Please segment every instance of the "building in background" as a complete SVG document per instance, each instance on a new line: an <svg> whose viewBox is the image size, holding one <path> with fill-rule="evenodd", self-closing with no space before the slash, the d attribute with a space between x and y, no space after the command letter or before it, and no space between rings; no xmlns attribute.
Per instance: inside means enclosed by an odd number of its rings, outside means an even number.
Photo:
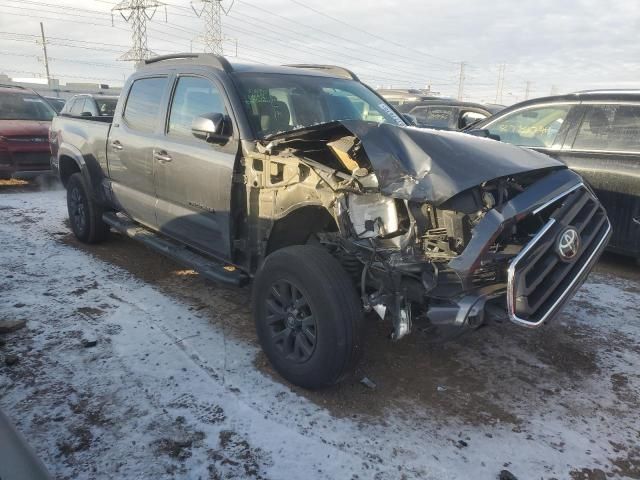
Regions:
<svg viewBox="0 0 640 480"><path fill-rule="evenodd" d="M107 84L91 83L69 83L63 84L58 80L52 78L48 83L46 78L13 78L7 75L0 73L0 84L20 86L31 89L44 96L67 99L76 94L81 93L112 95L120 95L121 87L112 86Z"/></svg>

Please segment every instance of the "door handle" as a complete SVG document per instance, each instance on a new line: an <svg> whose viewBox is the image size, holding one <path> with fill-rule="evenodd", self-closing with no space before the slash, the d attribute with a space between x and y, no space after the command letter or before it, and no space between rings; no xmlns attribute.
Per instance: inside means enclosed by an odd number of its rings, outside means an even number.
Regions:
<svg viewBox="0 0 640 480"><path fill-rule="evenodd" d="M120 141L116 140L111 143L112 149L118 151L123 150L124 147L123 146Z"/></svg>
<svg viewBox="0 0 640 480"><path fill-rule="evenodd" d="M172 158L166 151L163 150L159 151L154 151L153 157L160 163L167 163L172 161Z"/></svg>

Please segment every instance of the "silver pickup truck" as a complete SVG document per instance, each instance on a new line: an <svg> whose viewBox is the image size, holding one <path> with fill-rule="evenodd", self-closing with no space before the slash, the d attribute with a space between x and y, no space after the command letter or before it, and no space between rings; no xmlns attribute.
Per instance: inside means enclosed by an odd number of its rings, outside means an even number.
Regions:
<svg viewBox="0 0 640 480"><path fill-rule="evenodd" d="M66 188L71 227L79 240L90 243L106 240L110 228L141 241L218 282L240 285L252 280L252 305L259 341L275 369L293 384L316 389L339 381L359 357L364 311L389 321L391 339L399 340L419 321L439 331L469 331L494 318L507 319L526 327L537 327L555 316L583 281L607 243L611 230L606 214L589 186L561 163L536 152L469 135L413 128L385 101L347 69L320 65L271 66L234 64L221 57L194 53L152 58L126 81L113 118L57 116L50 131L54 167Z"/></svg>

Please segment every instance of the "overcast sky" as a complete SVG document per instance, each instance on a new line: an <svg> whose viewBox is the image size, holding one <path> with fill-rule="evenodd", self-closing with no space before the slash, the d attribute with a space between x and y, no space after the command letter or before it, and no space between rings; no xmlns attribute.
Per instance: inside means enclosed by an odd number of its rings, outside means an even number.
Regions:
<svg viewBox="0 0 640 480"><path fill-rule="evenodd" d="M281 64L296 62L337 64L350 68L371 86L422 87L431 84L433 89L447 95L457 96L461 62L465 62L464 96L468 99L491 102L496 100L499 64L506 64L503 103L509 104L524 99L528 81L532 97L591 88L640 88L640 2L636 0L540 0L536 1L496 0L485 2L474 0L236 0L228 16L223 18L226 56L235 56L237 40L239 59ZM0 72L15 77L31 77L44 74L41 46L36 43L40 21L44 22L52 75L66 82L99 82L119 85L132 69L131 63L117 61L118 56L129 48L131 40L130 27L121 17L115 15L112 27L110 10L117 0L0 0ZM148 25L148 47L157 54L202 49L203 21L194 15L189 0L166 0L166 23L164 8L158 9Z"/></svg>

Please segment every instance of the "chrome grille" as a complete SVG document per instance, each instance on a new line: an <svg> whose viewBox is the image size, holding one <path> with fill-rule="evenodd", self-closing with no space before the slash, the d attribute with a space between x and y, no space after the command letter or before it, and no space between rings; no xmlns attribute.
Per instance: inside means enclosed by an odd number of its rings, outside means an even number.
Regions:
<svg viewBox="0 0 640 480"><path fill-rule="evenodd" d="M42 152L12 152L12 157L15 167L19 169L45 170L50 168L50 163L51 153L46 151Z"/></svg>
<svg viewBox="0 0 640 480"><path fill-rule="evenodd" d="M509 315L512 321L527 326L536 327L559 311L563 304L581 284L607 243L611 233L611 227L605 211L599 202L583 184L573 189L547 207L552 212L548 221L538 233L522 250L509 265L507 299ZM577 255L569 260L561 258L557 248L559 236L569 227L573 227L579 232L581 241Z"/></svg>

